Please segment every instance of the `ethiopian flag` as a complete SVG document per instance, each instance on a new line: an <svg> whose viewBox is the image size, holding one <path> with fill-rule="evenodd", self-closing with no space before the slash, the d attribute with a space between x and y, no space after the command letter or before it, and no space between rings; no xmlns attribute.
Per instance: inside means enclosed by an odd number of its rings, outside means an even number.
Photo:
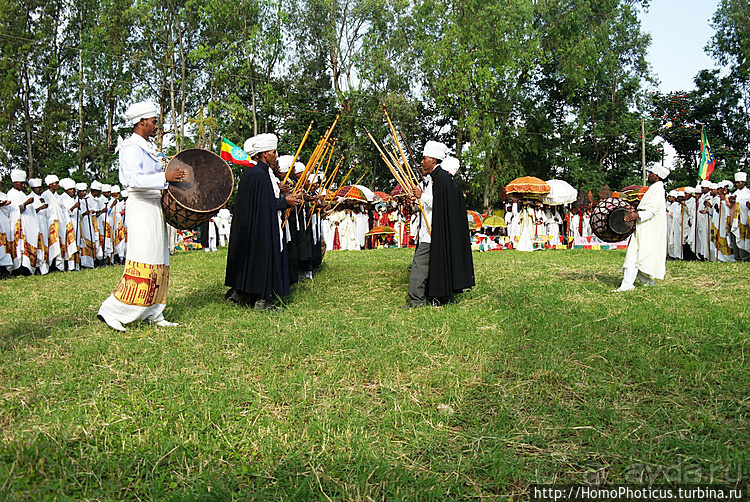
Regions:
<svg viewBox="0 0 750 502"><path fill-rule="evenodd" d="M699 169L699 178L702 180L708 180L710 177L716 166L716 161L709 144L706 133L704 128L702 128L701 135L701 153Z"/></svg>
<svg viewBox="0 0 750 502"><path fill-rule="evenodd" d="M237 146L225 138L222 138L221 154L220 155L223 160L236 164L250 167L256 164L250 160L246 152L241 148Z"/></svg>

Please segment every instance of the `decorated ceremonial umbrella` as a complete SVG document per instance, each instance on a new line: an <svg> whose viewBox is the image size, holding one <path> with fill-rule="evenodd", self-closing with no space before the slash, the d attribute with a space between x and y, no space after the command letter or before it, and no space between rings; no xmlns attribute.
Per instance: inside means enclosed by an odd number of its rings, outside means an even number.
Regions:
<svg viewBox="0 0 750 502"><path fill-rule="evenodd" d="M402 186L401 185L397 185L391 192L391 197L403 197L407 195Z"/></svg>
<svg viewBox="0 0 750 502"><path fill-rule="evenodd" d="M396 232L393 228L386 226L378 226L373 228L365 235L369 236L374 235L378 235L395 234Z"/></svg>
<svg viewBox="0 0 750 502"><path fill-rule="evenodd" d="M482 227L495 228L505 228L506 224L504 218L496 215L491 215L484 219L482 223Z"/></svg>
<svg viewBox="0 0 750 502"><path fill-rule="evenodd" d="M371 202L375 200L375 193L367 187L361 185L356 184L351 186L358 188L363 194L368 202Z"/></svg>
<svg viewBox="0 0 750 502"><path fill-rule="evenodd" d="M366 202L367 198L361 190L355 186L343 186L336 191L336 196L343 198L362 202Z"/></svg>
<svg viewBox="0 0 750 502"><path fill-rule="evenodd" d="M528 195L537 196L549 193L551 188L546 182L538 178L529 176L526 176L515 179L504 188L507 194L515 193L521 195Z"/></svg>
<svg viewBox="0 0 750 502"><path fill-rule="evenodd" d="M638 204L643 197L648 189L648 187L639 185L631 185L626 187L625 187L619 191L621 199L624 199L632 204Z"/></svg>
<svg viewBox="0 0 750 502"><path fill-rule="evenodd" d="M542 203L549 205L560 205L569 204L575 202L578 197L578 193L576 189L568 183L562 180L553 179L546 182L550 187L550 192L542 196Z"/></svg>
<svg viewBox="0 0 750 502"><path fill-rule="evenodd" d="M479 213L475 211L467 210L467 216L469 228L475 230L481 228L483 219Z"/></svg>
<svg viewBox="0 0 750 502"><path fill-rule="evenodd" d="M377 197L381 200L385 202L389 201L391 198L391 196L385 192L379 191L375 191L374 194Z"/></svg>

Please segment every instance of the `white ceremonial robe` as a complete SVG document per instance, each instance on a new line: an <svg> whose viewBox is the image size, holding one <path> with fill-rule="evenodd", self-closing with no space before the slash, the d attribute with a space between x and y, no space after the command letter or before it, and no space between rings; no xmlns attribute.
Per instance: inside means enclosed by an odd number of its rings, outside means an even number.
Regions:
<svg viewBox="0 0 750 502"><path fill-rule="evenodd" d="M13 188L6 194L11 203L10 207L14 208L11 214L11 223L14 233L14 245L15 251L13 268L18 269L22 267L26 268L33 274L44 258L44 245L39 229L36 211L32 204L27 205L22 212L20 205L27 201L31 196Z"/></svg>
<svg viewBox="0 0 750 502"><path fill-rule="evenodd" d="M710 200L711 197L709 193L700 195L696 204L696 214L693 227L694 242L695 246L693 251L700 259L709 260L710 226L710 214L705 206L705 202Z"/></svg>
<svg viewBox="0 0 750 502"><path fill-rule="evenodd" d="M623 271L632 266L636 267L638 271L653 279L663 279L666 271L667 237L666 212L666 205L664 185L662 181L658 181L649 187L638 206L639 218L636 222L635 232L631 236L628 244Z"/></svg>
<svg viewBox="0 0 750 502"><path fill-rule="evenodd" d="M533 235L536 227L535 218L535 213L533 209L527 206L526 208L522 209L519 215L520 224L519 225L519 230L520 234L516 248L516 250L521 251L530 252L534 251L533 240Z"/></svg>
<svg viewBox="0 0 750 502"><path fill-rule="evenodd" d="M13 258L11 252L11 248L13 240L10 221L11 209L11 205L3 205L0 209L0 267L4 268L9 271L13 265ZM0 201L4 201L7 200L7 195L0 191Z"/></svg>
<svg viewBox="0 0 750 502"><path fill-rule="evenodd" d="M668 239L668 248L669 256L674 259L682 259L682 245L684 240L683 231L683 218L684 206L676 201L667 205Z"/></svg>
<svg viewBox="0 0 750 502"><path fill-rule="evenodd" d="M166 303L169 279L169 255L167 226L161 204L161 190L167 188L163 165L149 143L139 135L133 134L119 149L120 168L119 173L121 184L127 188L129 194L125 216L127 231L126 261L123 274L114 292L101 305L98 315L106 320L112 320L125 324L136 321L159 322L164 320L163 313Z"/></svg>
<svg viewBox="0 0 750 502"><path fill-rule="evenodd" d="M717 229L715 242L717 253L717 261L726 262L736 262L734 252L730 244L732 210L724 200L719 199L718 206L718 218L716 219Z"/></svg>
<svg viewBox="0 0 750 502"><path fill-rule="evenodd" d="M736 192L736 202L739 206L739 214L737 223L738 227L737 236L737 244L738 248L746 252L750 252L750 210L747 206L747 203L750 202L750 189L746 187Z"/></svg>
<svg viewBox="0 0 750 502"><path fill-rule="evenodd" d="M31 196L35 197L33 205L36 214L39 232L41 237L40 244L42 248L42 256L39 262L37 270L43 275L48 273L50 268L49 253L49 243L50 231L48 219L48 208L41 209L46 203L44 199L41 195L37 195L32 191Z"/></svg>
<svg viewBox="0 0 750 502"><path fill-rule="evenodd" d="M78 247L80 239L80 227L79 223L80 207L72 208L78 201L77 197L71 197L66 193L62 193L59 199L62 211L65 217L71 226L73 237L73 251L66 256L67 264L67 270L80 270L80 251Z"/></svg>

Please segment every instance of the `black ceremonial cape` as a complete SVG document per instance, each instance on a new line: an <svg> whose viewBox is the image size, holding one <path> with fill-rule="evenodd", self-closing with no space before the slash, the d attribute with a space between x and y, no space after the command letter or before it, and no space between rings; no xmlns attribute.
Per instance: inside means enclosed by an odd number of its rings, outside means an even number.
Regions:
<svg viewBox="0 0 750 502"><path fill-rule="evenodd" d="M277 210L288 207L284 196L276 197L268 173L268 166L261 161L256 166L248 168L244 171L241 179L235 201L229 243L225 281L226 286L251 295L257 295L262 299L272 301L289 293L289 282L286 258L281 252Z"/></svg>
<svg viewBox="0 0 750 502"><path fill-rule="evenodd" d="M431 297L447 297L475 286L475 281L465 201L462 191L451 175L437 166L431 173L433 184L433 206L429 270L429 276L426 293Z"/></svg>

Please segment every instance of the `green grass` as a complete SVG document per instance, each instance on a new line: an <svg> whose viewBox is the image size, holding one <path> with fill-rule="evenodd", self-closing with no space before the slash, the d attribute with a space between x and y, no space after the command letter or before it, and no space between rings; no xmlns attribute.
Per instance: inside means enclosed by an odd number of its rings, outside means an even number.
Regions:
<svg viewBox="0 0 750 502"><path fill-rule="evenodd" d="M478 286L451 306L405 311L410 249L331 253L314 280L294 287L282 313L251 312L223 301L225 253L186 252L173 257L166 318L182 323L179 328L132 327L125 333L114 332L96 320L96 310L117 284L122 267L0 281L0 492L7 500L462 500L527 498L530 483L597 482L713 482L747 486L750 404L748 281L749 264L669 263L667 279L652 287L616 295L624 252L608 251L499 252L474 254Z"/></svg>

